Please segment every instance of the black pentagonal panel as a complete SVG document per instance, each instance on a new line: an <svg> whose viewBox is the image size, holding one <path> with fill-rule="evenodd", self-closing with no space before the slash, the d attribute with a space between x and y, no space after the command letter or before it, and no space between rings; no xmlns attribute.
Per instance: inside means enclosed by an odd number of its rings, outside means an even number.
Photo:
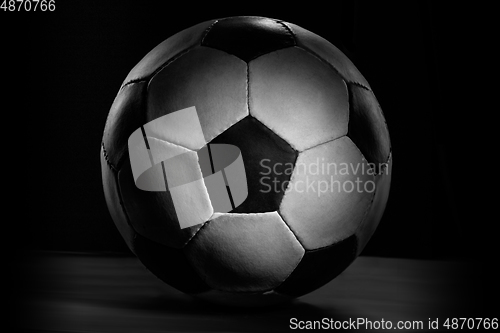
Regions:
<svg viewBox="0 0 500 333"><path fill-rule="evenodd" d="M247 62L261 55L283 48L295 45L295 39L291 32L283 24L276 20L260 17L232 17L220 20L213 25L202 41L202 45L212 47L234 55Z"/></svg>
<svg viewBox="0 0 500 333"><path fill-rule="evenodd" d="M146 267L155 275L160 279L171 286L183 292L190 294L196 294L210 290L210 288L197 274L187 260L182 250L168 247L150 240L137 233L134 239L134 246L135 254Z"/></svg>
<svg viewBox="0 0 500 333"><path fill-rule="evenodd" d="M349 111L348 136L356 145L368 162L373 164L377 173L380 172L387 160L390 152L390 141L388 131L383 114L373 93L365 88L348 82L349 102Z"/></svg>
<svg viewBox="0 0 500 333"><path fill-rule="evenodd" d="M147 82L138 82L126 85L120 90L115 99L112 106L107 119L102 140L104 149L106 153L107 161L117 169L120 168L128 149L128 140L130 136L134 131L145 123L145 111L147 87Z"/></svg>
<svg viewBox="0 0 500 333"><path fill-rule="evenodd" d="M299 264L292 273L275 291L287 295L298 297L313 291L326 284L337 276L349 266L356 257L357 243L356 235L353 235L337 243L327 247L315 250L307 250Z"/></svg>
<svg viewBox="0 0 500 333"><path fill-rule="evenodd" d="M270 212L278 210L280 204L290 178L297 156L297 152L285 141L253 117L248 116L217 136L211 143L233 144L240 149L245 169L248 191L248 196L242 204L231 211L233 213L253 213Z"/></svg>

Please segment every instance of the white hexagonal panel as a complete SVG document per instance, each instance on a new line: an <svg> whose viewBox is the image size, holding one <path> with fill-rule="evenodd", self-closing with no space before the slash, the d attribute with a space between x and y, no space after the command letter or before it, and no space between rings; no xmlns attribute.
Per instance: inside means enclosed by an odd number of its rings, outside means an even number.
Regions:
<svg viewBox="0 0 500 333"><path fill-rule="evenodd" d="M168 114L195 106L206 142L210 141L230 126L248 115L247 100L247 67L245 62L234 56L218 50L200 46L189 51L164 68L152 78L148 88L147 120L148 122ZM176 143L186 147L181 141Z"/></svg>
<svg viewBox="0 0 500 333"><path fill-rule="evenodd" d="M348 95L345 83L339 75L326 64L311 54L299 48L291 47L264 55L250 62L249 67L249 96L250 114L255 117L292 145L296 149L300 151L347 134L348 114Z"/></svg>
<svg viewBox="0 0 500 333"><path fill-rule="evenodd" d="M311 250L327 246L344 239L353 234L357 229L370 206L375 189L373 170L353 143L347 136L340 138L312 148L299 154L291 179L289 186L280 206L280 213L306 249Z"/></svg>
<svg viewBox="0 0 500 333"><path fill-rule="evenodd" d="M300 261L304 253L304 249L300 244L277 212L254 214L215 214L212 218L184 248L186 254L195 269L206 283L213 288L221 291L238 292L261 292L270 290L276 287L290 274Z"/></svg>

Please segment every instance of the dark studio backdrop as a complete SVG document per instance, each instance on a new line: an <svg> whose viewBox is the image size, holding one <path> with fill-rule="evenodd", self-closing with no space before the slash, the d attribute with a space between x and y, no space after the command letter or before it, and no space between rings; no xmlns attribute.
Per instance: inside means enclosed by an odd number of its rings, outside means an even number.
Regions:
<svg viewBox="0 0 500 333"><path fill-rule="evenodd" d="M30 13L26 15L32 28L24 44L28 60L24 65L30 96L26 98L32 129L32 148L36 157L31 167L32 185L30 195L34 203L22 209L29 216L28 223L22 225L24 248L40 250L128 252L107 210L102 188L99 156L101 139L107 114L120 85L130 69L148 52L159 43L176 32L208 19L239 15L268 16L297 24L324 37L343 50L368 80L383 109L390 131L394 161L391 192L385 214L376 233L362 255L428 259L473 258L483 251L478 233L473 227L475 218L463 210L469 205L468 193L464 189L464 159L464 152L460 140L464 135L460 110L468 108L472 98L459 82L463 79L463 60L468 58L463 39L468 29L464 9L431 2L404 1L386 2L333 1L326 7L314 3L271 7L232 3L223 7L191 3L177 7L162 2L128 1L56 1L56 11L51 13Z"/></svg>

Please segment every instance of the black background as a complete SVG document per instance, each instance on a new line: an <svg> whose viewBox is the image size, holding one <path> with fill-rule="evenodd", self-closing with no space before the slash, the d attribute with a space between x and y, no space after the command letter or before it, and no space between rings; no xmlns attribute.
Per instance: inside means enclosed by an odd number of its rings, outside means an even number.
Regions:
<svg viewBox="0 0 500 333"><path fill-rule="evenodd" d="M10 125L17 124L16 136L8 135L13 147L21 145L15 138L20 136L26 149L15 149L21 153L15 162L26 167L27 184L12 199L22 221L15 221L21 249L128 252L108 213L102 189L99 152L103 129L107 114L120 85L130 69L157 44L178 31L208 19L239 15L268 16L297 24L326 38L345 52L368 80L384 111L391 136L394 161L391 192L384 218L362 255L419 258L474 258L483 255L481 226L485 223L470 213L471 192L466 189L475 176L464 176L466 170L478 170L471 150L465 146L469 138L466 115L474 114L474 98L469 89L471 82L465 76L473 43L471 13L459 4L449 5L410 1L386 2L332 1L322 5L302 2L272 7L249 3L229 3L223 7L212 4L183 3L135 1L56 1L56 12L16 13L0 12L2 18L8 17L13 46L5 49L13 59L14 74L6 76L8 84L16 93L15 109L7 112L12 117Z"/></svg>

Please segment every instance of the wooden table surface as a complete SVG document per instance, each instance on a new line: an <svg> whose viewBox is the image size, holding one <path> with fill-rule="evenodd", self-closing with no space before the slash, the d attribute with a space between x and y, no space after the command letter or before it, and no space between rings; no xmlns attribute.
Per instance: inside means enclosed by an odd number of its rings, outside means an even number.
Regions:
<svg viewBox="0 0 500 333"><path fill-rule="evenodd" d="M477 268L461 262L415 260L361 256L342 274L324 287L289 304L277 307L252 309L240 308L227 308L201 303L161 283L144 268L135 257L126 256L59 253L37 253L22 262L17 279L15 325L18 329L34 332L153 332L187 331L238 332L273 332L290 331L291 318L301 321L326 320L357 320L361 318L372 321L390 321L395 325L398 320L423 321L424 328L417 331L424 331L428 329L429 318L439 320L440 324L448 317L472 316L481 311L480 279L474 278Z"/></svg>

